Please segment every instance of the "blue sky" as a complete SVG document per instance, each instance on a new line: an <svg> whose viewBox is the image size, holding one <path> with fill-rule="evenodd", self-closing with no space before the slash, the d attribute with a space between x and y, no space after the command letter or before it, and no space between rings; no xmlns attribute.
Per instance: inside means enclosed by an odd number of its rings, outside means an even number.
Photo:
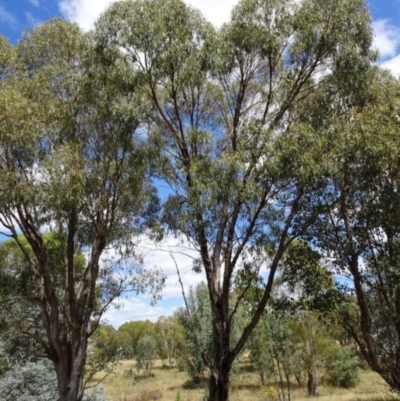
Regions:
<svg viewBox="0 0 400 401"><path fill-rule="evenodd" d="M191 268L192 262L190 256L195 256L195 251L177 243L176 239L171 238L157 250L152 249L150 244L142 244L146 265L150 267L154 266L163 267L164 271L168 277L162 301L153 308L145 298L131 297L121 300L125 305L119 310L111 309L106 316L109 322L117 326L128 320L147 319L156 320L158 316L170 314L176 306L182 304L181 293L175 268L175 263L169 255L170 249L178 251L175 255L176 260L182 271L182 277L186 287L194 285L203 279L203 275L194 273ZM85 30L90 29L98 16L114 0L0 0L0 35L4 35L13 43L17 42L23 30L54 16L59 16L70 19L76 22ZM368 5L372 16L375 35L375 47L380 50L381 56L379 63L388 68L396 75L400 75L400 0L369 0ZM237 0L186 0L193 6L201 10L207 19L218 26L229 19L230 11Z"/></svg>

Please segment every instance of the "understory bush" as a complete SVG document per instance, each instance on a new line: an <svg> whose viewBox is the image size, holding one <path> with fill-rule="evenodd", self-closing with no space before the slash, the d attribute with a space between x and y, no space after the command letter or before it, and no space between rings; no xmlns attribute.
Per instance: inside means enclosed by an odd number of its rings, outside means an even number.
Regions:
<svg viewBox="0 0 400 401"><path fill-rule="evenodd" d="M58 399L58 394L56 377L49 361L41 361L14 364L11 368L0 377L0 400L15 401L54 401ZM103 393L102 388L98 387L93 391L88 391L84 396L82 401L109 401Z"/></svg>
<svg viewBox="0 0 400 401"><path fill-rule="evenodd" d="M359 369L359 360L357 356L355 356L351 348L347 346L340 349L337 353L335 359L331 360L328 366L328 375L330 383L334 386L339 387L347 388L354 387L359 381L359 377L358 373Z"/></svg>

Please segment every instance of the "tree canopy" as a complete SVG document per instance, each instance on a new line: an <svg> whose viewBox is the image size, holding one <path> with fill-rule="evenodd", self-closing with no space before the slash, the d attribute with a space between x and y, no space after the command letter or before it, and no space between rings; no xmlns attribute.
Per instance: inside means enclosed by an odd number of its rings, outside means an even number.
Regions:
<svg viewBox="0 0 400 401"><path fill-rule="evenodd" d="M148 139L160 152L157 175L173 191L164 204L163 220L168 230L185 236L197 248L199 261L206 274L212 314L214 355L208 366L211 372L209 400L224 401L228 398L229 371L258 321L270 297L275 273L284 254L293 240L302 235L317 218L337 201L337 193L330 191L329 171L332 167L329 130L331 117L347 108L362 105L367 87L365 83L374 54L370 49L372 38L369 14L363 1L334 0L330 1L307 0L303 1L243 0L233 9L231 20L217 31L198 12L179 0L139 0L115 2L98 21L95 30L95 41L106 58L118 54L126 78L143 96L143 106L147 112ZM262 296L240 337L234 342L232 335L234 317L247 290L260 279L264 279ZM235 278L240 273L246 282L234 300L230 296ZM259 272L262 265L271 272L265 280Z"/></svg>
<svg viewBox="0 0 400 401"><path fill-rule="evenodd" d="M91 34L85 34L74 24L58 19L53 19L25 33L17 46L11 46L2 38L0 56L1 81L0 87L0 220L3 234L14 240L25 260L29 273L45 336L36 339L54 365L57 376L60 401L81 401L83 394L87 343L104 311L113 299L121 293L123 282L114 271L128 267L128 275L140 265L135 262L120 264L117 258L107 260L106 252L110 247L117 256L134 256L134 236L143 228L144 221L155 211L155 192L148 179L147 148L138 129L140 122L135 105L135 94L121 95L112 84L115 74L113 66L101 63ZM58 242L58 254L54 261L52 243L46 240L46 231L51 231ZM86 260L82 266L82 252Z"/></svg>
<svg viewBox="0 0 400 401"><path fill-rule="evenodd" d="M176 319L158 321L159 336L154 334L151 322L128 323L115 333L103 326L98 333L98 344L108 337L114 351L118 344L150 374L158 343L172 366L177 354L172 332L186 337L194 376L209 375L208 400L227 401L230 372L248 340L257 345L254 335L258 322L282 348L265 352L257 363L271 366L279 360L287 367L287 355L303 340L309 349L301 356L308 372L309 395L317 395L318 356L325 340L312 330L319 325L315 314L329 310L354 339L367 363L398 391L400 291L398 272L398 127L399 121L398 80L373 65L377 55L371 48L373 36L370 17L364 0L241 0L233 9L230 21L217 30L197 11L180 0L124 0L113 3L98 20L93 31L86 33L70 22L54 18L26 32L15 47L0 37L0 231L11 239L1 244L0 278L11 286L0 291L1 311L6 314L9 306L25 311L33 306L41 324L27 330L55 367L60 401L80 401L83 397L88 341L98 326L103 312L128 286L142 292L149 283L159 290L164 277L150 274L139 280L131 280L141 269L134 244L141 233L155 240L166 233L187 240L197 252L192 269L205 272L206 284L191 291ZM310 327L296 319L284 324L275 315L265 322L265 314L289 297L279 299L274 289L279 281L289 291L293 308L308 308ZM169 193L158 200L154 182L167 187ZM354 288L335 278L335 273L354 279ZM296 326L297 338L287 334Z"/></svg>

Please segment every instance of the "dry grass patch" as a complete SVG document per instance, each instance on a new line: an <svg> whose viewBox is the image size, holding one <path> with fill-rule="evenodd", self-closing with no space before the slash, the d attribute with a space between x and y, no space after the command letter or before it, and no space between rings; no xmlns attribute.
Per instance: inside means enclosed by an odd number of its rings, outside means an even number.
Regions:
<svg viewBox="0 0 400 401"><path fill-rule="evenodd" d="M204 390L200 388L186 388L189 381L189 376L184 372L180 372L176 369L163 368L161 361L157 361L153 369L153 377L148 378L132 377L127 377L126 372L130 370L136 372L135 365L135 361L131 360L122 361L115 374L111 375L104 380L105 393L111 401L154 401L158 400L167 401L176 401L178 393L181 401L203 401Z"/></svg>
<svg viewBox="0 0 400 401"><path fill-rule="evenodd" d="M161 361L157 362L153 370L153 377L143 378L133 376L129 377L126 372L130 370L136 373L134 360L122 361L115 374L111 375L104 381L105 393L111 401L203 401L205 392L203 387L189 386L190 382L188 375L175 369L164 368ZM318 401L400 401L400 397L394 396L389 391L388 387L378 375L371 371L360 371L360 384L351 389L344 389L325 386L321 386ZM276 391L272 384L262 388L257 374L242 368L233 378L231 385L230 401L278 401ZM292 394L292 401L311 401L306 395L306 389L293 389Z"/></svg>

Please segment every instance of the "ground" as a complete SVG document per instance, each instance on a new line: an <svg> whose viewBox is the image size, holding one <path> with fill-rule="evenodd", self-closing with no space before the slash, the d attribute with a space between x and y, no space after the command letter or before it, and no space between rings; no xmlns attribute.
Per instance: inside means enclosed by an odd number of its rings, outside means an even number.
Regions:
<svg viewBox="0 0 400 401"><path fill-rule="evenodd" d="M115 373L106 378L103 383L106 394L111 401L204 401L204 388L193 388L186 373L175 368L171 369L163 368L161 360L157 362L153 370L154 377L136 380L128 372L136 372L134 360L125 360L120 363ZM400 398L393 395L380 377L374 372L367 370L360 370L360 383L352 389L343 389L326 386L321 386L318 401L400 401ZM248 370L245 363L241 363L237 372L232 379L230 401L278 401L273 386L261 387L257 374ZM305 389L295 389L292 393L292 401L309 401L306 395Z"/></svg>

